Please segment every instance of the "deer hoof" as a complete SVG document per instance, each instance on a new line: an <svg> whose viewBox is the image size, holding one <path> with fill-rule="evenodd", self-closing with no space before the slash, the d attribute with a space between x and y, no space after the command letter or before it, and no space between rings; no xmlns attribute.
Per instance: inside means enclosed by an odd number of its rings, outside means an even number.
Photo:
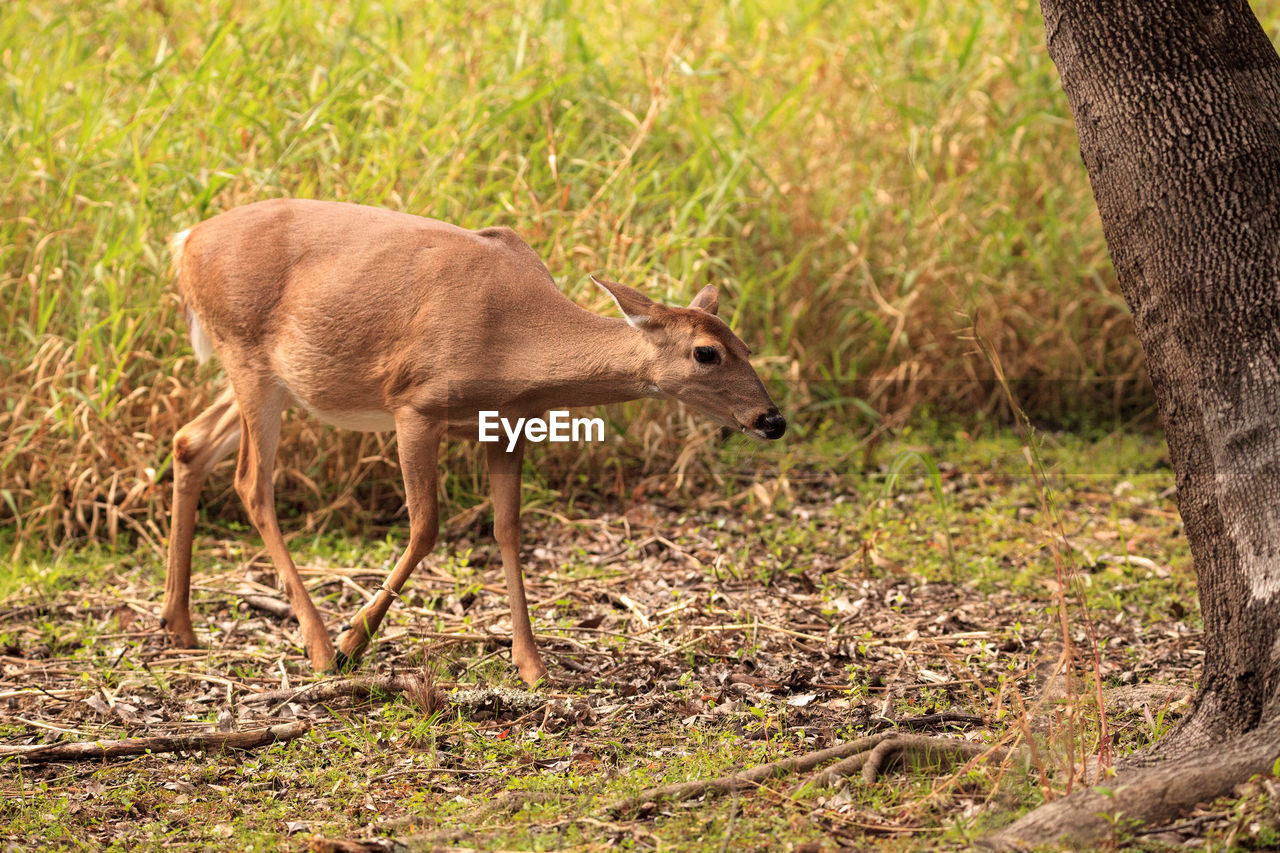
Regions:
<svg viewBox="0 0 1280 853"><path fill-rule="evenodd" d="M323 675L340 675L351 671L355 667L355 662L341 651L335 650L332 657L327 660L318 661L311 657L308 648L304 646L304 652L311 661L313 669L316 673Z"/></svg>
<svg viewBox="0 0 1280 853"><path fill-rule="evenodd" d="M184 628L175 625L163 616L160 620L160 628L166 632L172 645L178 648L198 648L199 646L192 628L188 625Z"/></svg>
<svg viewBox="0 0 1280 853"><path fill-rule="evenodd" d="M540 658L529 662L517 665L522 679L528 686L533 687L539 685L546 686L552 683L546 668Z"/></svg>

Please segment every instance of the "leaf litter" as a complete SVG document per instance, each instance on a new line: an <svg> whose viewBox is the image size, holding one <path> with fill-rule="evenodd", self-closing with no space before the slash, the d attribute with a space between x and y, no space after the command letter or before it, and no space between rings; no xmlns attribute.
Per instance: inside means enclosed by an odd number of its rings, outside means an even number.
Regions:
<svg viewBox="0 0 1280 853"><path fill-rule="evenodd" d="M629 509L575 503L574 516L526 511L522 552L536 635L554 680L531 691L519 685L509 660L510 622L499 557L481 516L473 514L417 570L353 678L317 681L306 665L295 623L264 557L234 558L257 539L201 540L191 606L202 649L173 649L155 623L162 587L154 560L69 589L28 589L5 600L0 616L0 721L6 745L250 730L294 720L310 723L310 735L286 748L295 762L341 766L361 783L300 784L272 771L258 780L243 767L270 767L251 754L146 756L109 765L64 763L24 767L3 784L6 798L37 805L59 799L66 834L90 844L137 840L197 821L183 807L214 798L259 802L258 829L283 837L308 833L355 837L429 828L477 843L512 826L477 831L475 810L519 789L577 797L573 778L632 795L648 780L683 779L818 750L870 733L901 729L995 743L1043 689L1063 647L1041 521L1023 481L986 472L964 473L942 468L955 519L957 563L946 567L927 483L900 483L868 525L850 509L857 497L847 477L817 468L788 471L785 497L763 506L754 490L735 505L652 493ZM1178 533L1170 497L1131 488L1105 496L1113 513L1102 513L1090 489L1066 483L1060 505L1086 580L1109 581L1113 595L1089 611L1106 637L1099 673L1115 699L1113 725L1122 733L1166 726L1179 716L1201 657L1192 599L1161 613L1122 593L1156 581L1184 591L1187 578L1170 578ZM896 801L887 816L843 788L808 800L804 818L822 844L856 845L885 832L932 839L945 815ZM334 632L381 584L386 566L345 566L312 559L295 543L301 573ZM557 825L608 846L622 839L651 848L658 827L681 812L676 806L603 822L583 808ZM945 793L951 809L972 815L1007 806L984 789ZM127 805L110 793L141 773L158 782L158 790ZM224 810L200 831L219 837L242 815ZM1117 544L1117 507L1140 522ZM142 808L147 819L122 828L118 819ZM1072 643L1084 644L1085 630L1074 622ZM706 753L729 763L698 764ZM452 815L467 826L443 830Z"/></svg>

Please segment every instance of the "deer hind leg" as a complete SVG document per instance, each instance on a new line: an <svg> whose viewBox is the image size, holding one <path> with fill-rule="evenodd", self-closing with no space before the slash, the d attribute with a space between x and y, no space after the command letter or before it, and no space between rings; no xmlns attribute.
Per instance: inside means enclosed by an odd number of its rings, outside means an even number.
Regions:
<svg viewBox="0 0 1280 853"><path fill-rule="evenodd" d="M196 641L189 611L189 597L192 548L198 498L210 470L236 447L241 433L241 416L233 390L227 387L208 408L176 433L173 446L173 504L164 600L161 613L161 626L169 631L179 646L196 647Z"/></svg>
<svg viewBox="0 0 1280 853"><path fill-rule="evenodd" d="M355 616L340 641L338 654L340 664L345 665L358 659L382 621L393 600L420 562L434 547L438 534L438 451L445 425L422 421L420 417L406 414L396 417L398 452L405 485L407 506L410 518L410 535L407 547L391 573L373 598Z"/></svg>
<svg viewBox="0 0 1280 853"><path fill-rule="evenodd" d="M310 662L316 671L329 670L335 662L335 653L321 616L313 603L289 554L280 529L274 505L273 471L281 425L281 414L286 402L286 391L271 379L260 379L249 370L233 377L241 410L243 434L235 480L235 487L254 525L261 536L274 564L280 581L294 609Z"/></svg>
<svg viewBox="0 0 1280 853"><path fill-rule="evenodd" d="M512 656L523 680L531 686L546 677L547 671L536 646L529 617L520 562L520 508L522 468L524 444L522 440L512 452L506 452L500 443L487 444L487 456L494 511L494 531L501 553L512 618Z"/></svg>

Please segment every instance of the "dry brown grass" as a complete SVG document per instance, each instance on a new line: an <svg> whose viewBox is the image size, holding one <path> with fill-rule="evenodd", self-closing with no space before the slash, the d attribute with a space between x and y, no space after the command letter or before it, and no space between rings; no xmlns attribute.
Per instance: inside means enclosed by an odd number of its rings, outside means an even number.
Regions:
<svg viewBox="0 0 1280 853"><path fill-rule="evenodd" d="M640 16L622 0L571 13L552 4L534 15L494 7L458 12L394 3L343 13L303 2L278 15L275 7L232 3L220 17L202 9L63 1L19 8L0 20L0 56L12 94L0 104L0 150L14 168L0 179L0 521L16 528L10 546L57 546L80 538L162 538L167 487L148 472L164 472L170 436L213 395L217 373L196 371L166 274L165 236L225 207L270 196L297 195L377 203L476 226L501 222L523 233L574 297L604 312L607 306L584 287L587 272L602 271L671 299L687 299L705 280L721 283L732 321L754 348L799 441L824 422L863 432L924 411L950 419L1006 418L1001 391L973 341L977 333L998 352L1018 400L1033 420L1069 424L1153 420L1143 360L1113 275L1034 3L996 10L977 2L848 9L779 3L699 9L677 4ZM399 495L387 438L335 435L300 418L287 426L280 501L325 514L312 521L397 510ZM711 430L659 405L628 409L628 436L601 447L543 455L549 486L568 489L581 473L623 489L678 465L675 482L710 469L685 447ZM473 454L458 449L451 463L454 494L477 494L482 480ZM1278 18L1270 2L1258 9L1267 22Z"/></svg>

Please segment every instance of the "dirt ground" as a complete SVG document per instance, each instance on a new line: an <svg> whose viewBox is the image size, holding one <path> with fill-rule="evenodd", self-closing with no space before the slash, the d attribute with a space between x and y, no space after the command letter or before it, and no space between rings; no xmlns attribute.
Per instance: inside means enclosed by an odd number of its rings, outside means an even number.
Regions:
<svg viewBox="0 0 1280 853"><path fill-rule="evenodd" d="M221 530L199 541L193 608L201 649L172 649L156 624L163 570L156 554L102 558L87 578L65 571L24 585L0 610L0 731L6 746L253 730L298 720L310 724L302 738L252 751L159 753L128 758L36 764L8 759L2 835L15 846L293 848L359 841L369 849L460 844L482 849L709 849L961 846L1025 808L1081 782L1085 768L1158 737L1183 709L1200 659L1198 616L1165 474L1149 467L1055 481L1048 507L1032 479L977 458L940 468L949 528L926 479L905 478L887 495L883 468L856 474L801 469L698 500L649 494L629 507L551 504L526 513L524 559L535 630L554 681L526 692L509 664L509 617L496 547L488 537L483 506L451 520L435 553L419 568L352 680L315 683L270 566L252 532ZM797 791L798 776L779 778L723 798L645 802L646 790L657 784L707 778L888 730L933 733L984 744L1035 745L1002 762L993 754L956 773L893 773L870 786L853 779ZM396 553L394 532L383 543L296 536L290 547L333 630L368 598ZM1120 827L1127 844L1155 845L1269 837L1275 813L1220 804L1160 832ZM1097 713L1099 678L1108 714Z"/></svg>

